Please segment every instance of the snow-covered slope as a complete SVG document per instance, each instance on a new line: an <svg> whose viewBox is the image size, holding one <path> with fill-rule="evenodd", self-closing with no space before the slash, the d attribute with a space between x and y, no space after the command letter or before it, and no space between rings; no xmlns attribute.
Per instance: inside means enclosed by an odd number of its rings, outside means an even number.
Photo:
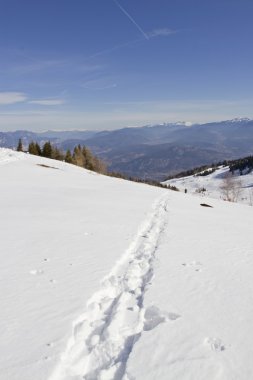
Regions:
<svg viewBox="0 0 253 380"><path fill-rule="evenodd" d="M1 255L0 326L1 333L0 350L0 380L70 380L74 379L127 380L176 380L250 379L252 375L253 302L252 258L253 240L251 232L252 207L208 199L213 208L199 206L204 199L144 185L106 177L60 162L0 149L0 161L6 163L0 166L1 189L0 206Z"/></svg>
<svg viewBox="0 0 253 380"><path fill-rule="evenodd" d="M186 188L188 193L196 195L200 195L200 194L204 197L209 197L213 198L226 200L226 192L221 188L224 187L224 180L229 174L229 167L221 167L214 172L206 176L198 176L194 175L186 177L171 179L162 183L176 186L180 191L185 191ZM238 189L237 192L235 202L241 203L253 206L253 172L240 176L237 171L231 179L233 186ZM204 187L205 191L202 191Z"/></svg>

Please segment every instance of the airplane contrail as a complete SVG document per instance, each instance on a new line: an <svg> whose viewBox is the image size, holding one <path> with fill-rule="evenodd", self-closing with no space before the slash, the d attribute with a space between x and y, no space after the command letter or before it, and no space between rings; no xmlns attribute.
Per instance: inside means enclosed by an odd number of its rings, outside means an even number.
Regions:
<svg viewBox="0 0 253 380"><path fill-rule="evenodd" d="M113 0L118 7L127 17L137 28L139 30L146 40L149 40L149 37L140 26L131 16L119 3L117 0Z"/></svg>
<svg viewBox="0 0 253 380"><path fill-rule="evenodd" d="M87 58L87 59L91 59L96 57L102 55L113 52L114 51L122 48L125 47L132 45L138 42L143 41L143 38L141 37L135 40L133 40L120 44L116 45L110 48L99 51L93 54L88 57Z"/></svg>

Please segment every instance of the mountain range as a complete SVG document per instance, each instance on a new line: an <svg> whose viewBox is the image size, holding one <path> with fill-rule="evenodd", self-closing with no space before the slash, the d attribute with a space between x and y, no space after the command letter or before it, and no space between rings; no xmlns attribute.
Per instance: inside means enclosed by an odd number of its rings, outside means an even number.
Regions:
<svg viewBox="0 0 253 380"><path fill-rule="evenodd" d="M33 140L41 144L48 140L63 150L72 149L76 144L86 145L98 156L106 162L110 171L116 171L131 176L148 179L164 180L167 176L193 167L235 158L252 154L253 140L253 120L246 118L236 118L236 119L210 123L189 125L188 123L169 123L131 128L130 127L109 131L48 131L40 133L26 131L0 132L0 147L15 147L20 137L25 147Z"/></svg>

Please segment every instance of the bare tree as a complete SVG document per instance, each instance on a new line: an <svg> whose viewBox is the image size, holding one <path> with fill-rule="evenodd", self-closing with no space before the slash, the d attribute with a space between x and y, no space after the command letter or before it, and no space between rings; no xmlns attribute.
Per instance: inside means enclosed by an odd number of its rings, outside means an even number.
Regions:
<svg viewBox="0 0 253 380"><path fill-rule="evenodd" d="M239 197L241 193L242 184L240 180L238 178L234 178L232 174L233 173L228 173L224 176L220 189L224 200L232 202L237 202Z"/></svg>

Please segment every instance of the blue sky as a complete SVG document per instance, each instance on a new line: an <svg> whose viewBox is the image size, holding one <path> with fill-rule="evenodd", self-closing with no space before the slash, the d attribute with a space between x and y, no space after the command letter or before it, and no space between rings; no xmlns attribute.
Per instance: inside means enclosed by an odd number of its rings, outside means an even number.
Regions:
<svg viewBox="0 0 253 380"><path fill-rule="evenodd" d="M0 29L0 130L30 129L35 131L50 129L110 129L132 126L176 121L201 122L239 117L253 117L253 51L252 47L253 25L253 0L61 0L1 0Z"/></svg>

